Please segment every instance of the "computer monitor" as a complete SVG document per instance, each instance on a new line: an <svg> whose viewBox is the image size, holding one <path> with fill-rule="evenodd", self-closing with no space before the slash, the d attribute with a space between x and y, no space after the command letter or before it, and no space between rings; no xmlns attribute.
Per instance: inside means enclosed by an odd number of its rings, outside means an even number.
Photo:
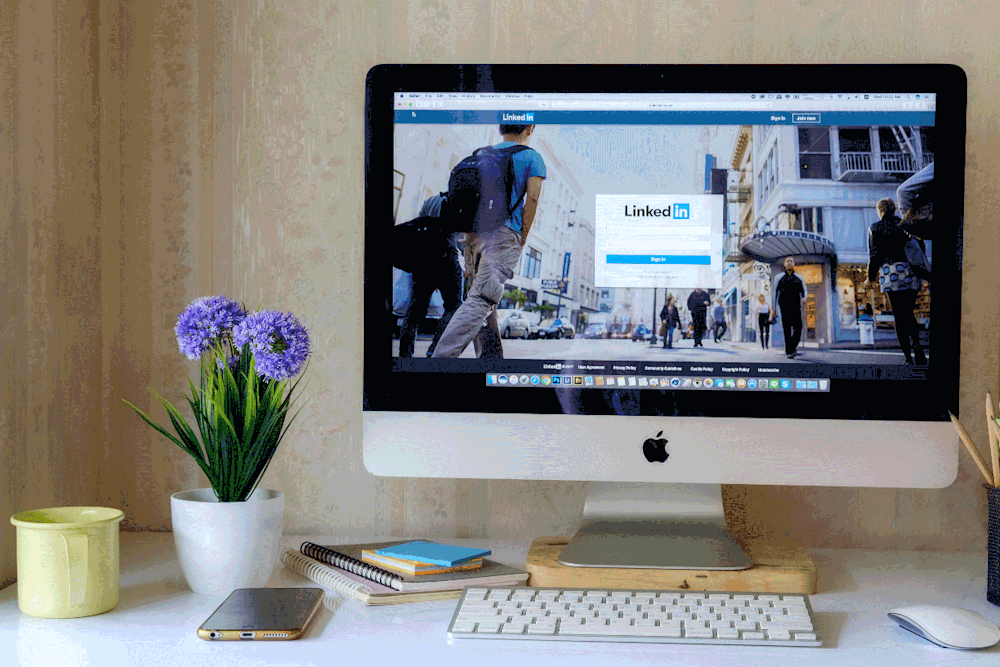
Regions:
<svg viewBox="0 0 1000 667"><path fill-rule="evenodd" d="M368 471L387 476L591 481L580 531L559 559L569 565L741 569L751 564L724 526L720 484L898 487L944 487L957 476L957 441L947 415L958 411L966 83L961 68L942 65L838 66L385 65L368 72L366 97L364 461Z"/></svg>

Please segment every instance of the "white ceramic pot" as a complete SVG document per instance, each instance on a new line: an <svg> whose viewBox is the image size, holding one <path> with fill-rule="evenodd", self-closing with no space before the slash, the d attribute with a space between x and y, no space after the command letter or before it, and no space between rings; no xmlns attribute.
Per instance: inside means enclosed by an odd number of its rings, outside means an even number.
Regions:
<svg viewBox="0 0 1000 667"><path fill-rule="evenodd" d="M277 559L283 523L284 495L278 491L257 489L247 501L220 503L211 487L174 493L171 497L171 510L174 541L182 571L189 586L194 592L207 595L227 595L236 589L262 587L267 584Z"/></svg>

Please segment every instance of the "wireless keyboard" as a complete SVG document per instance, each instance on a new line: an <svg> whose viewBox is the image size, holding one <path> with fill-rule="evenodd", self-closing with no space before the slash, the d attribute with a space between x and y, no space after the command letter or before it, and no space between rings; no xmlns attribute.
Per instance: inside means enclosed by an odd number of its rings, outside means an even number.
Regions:
<svg viewBox="0 0 1000 667"><path fill-rule="evenodd" d="M813 613L808 596L758 593L595 590L568 590L528 587L475 587L464 590L447 631L452 639L528 639L617 642L688 643L812 647L822 646L822 638L816 633Z"/></svg>

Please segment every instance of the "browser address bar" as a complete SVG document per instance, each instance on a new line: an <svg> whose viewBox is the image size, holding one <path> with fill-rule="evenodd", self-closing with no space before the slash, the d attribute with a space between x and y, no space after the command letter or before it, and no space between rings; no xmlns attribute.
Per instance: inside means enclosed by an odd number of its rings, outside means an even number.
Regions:
<svg viewBox="0 0 1000 667"><path fill-rule="evenodd" d="M758 109L770 109L774 107L771 102L739 101L682 101L658 102L615 100L582 100L558 101L554 100L547 103L553 109L662 109L666 110L705 109L731 109L735 110Z"/></svg>

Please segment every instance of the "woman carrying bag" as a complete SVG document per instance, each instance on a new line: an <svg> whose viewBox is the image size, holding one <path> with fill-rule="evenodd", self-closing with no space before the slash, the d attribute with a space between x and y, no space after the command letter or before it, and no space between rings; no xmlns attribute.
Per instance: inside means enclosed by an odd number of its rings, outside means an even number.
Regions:
<svg viewBox="0 0 1000 667"><path fill-rule="evenodd" d="M919 326L914 315L914 311L917 295L922 286L922 278L929 277L929 263L927 263L923 242L910 236L903 228L896 213L896 204L891 198L879 200L875 206L881 218L870 226L868 235L869 261L864 289L870 289L876 278L882 292L887 294L893 313L897 338L904 354L906 365L926 365L927 361L919 340Z"/></svg>
<svg viewBox="0 0 1000 667"><path fill-rule="evenodd" d="M674 304L675 302L674 297L669 297L660 314L661 320L660 334L663 338L663 349L672 349L673 328L680 328L681 324L681 320L678 310Z"/></svg>

